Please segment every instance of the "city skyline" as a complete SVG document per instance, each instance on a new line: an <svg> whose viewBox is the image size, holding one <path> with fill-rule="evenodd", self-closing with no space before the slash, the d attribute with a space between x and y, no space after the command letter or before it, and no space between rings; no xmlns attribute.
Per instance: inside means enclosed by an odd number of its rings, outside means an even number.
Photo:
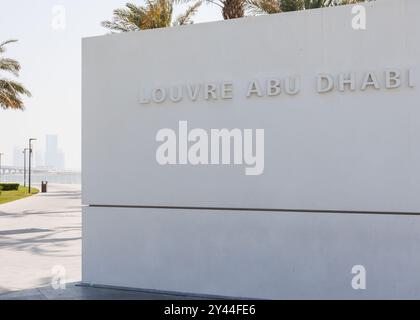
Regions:
<svg viewBox="0 0 420 320"><path fill-rule="evenodd" d="M33 145L33 163L34 167L39 167L48 168L54 170L62 171L67 169L65 162L65 153L60 146L59 140L59 136L55 134L47 134L44 138L36 141ZM23 153L27 146L15 146L13 150L13 161L12 165L15 167L23 167L24 160Z"/></svg>
<svg viewBox="0 0 420 320"><path fill-rule="evenodd" d="M19 79L32 93L32 98L24 99L26 111L2 110L0 121L0 152L4 154L2 160L3 165L13 165L15 146L23 148L27 145L27 139L32 138L42 139L47 134L51 132L59 134L61 147L66 150L66 168L81 170L81 39L85 37L104 35L110 33L99 23L111 18L114 9L124 7L126 1L117 0L99 1L63 0L58 3L52 0L43 0L33 7L33 0L18 0L2 4L0 15L0 42L11 38L20 40L8 46L7 56L18 60L22 65L21 75ZM204 4L193 20L197 23L223 19L218 7ZM62 25L55 25L58 13L65 13ZM179 15L188 5L175 6L174 15ZM18 24L13 20L19 15L26 23ZM41 140L34 144L34 159ZM20 10L31 7L30 11ZM144 4L143 0L134 3Z"/></svg>

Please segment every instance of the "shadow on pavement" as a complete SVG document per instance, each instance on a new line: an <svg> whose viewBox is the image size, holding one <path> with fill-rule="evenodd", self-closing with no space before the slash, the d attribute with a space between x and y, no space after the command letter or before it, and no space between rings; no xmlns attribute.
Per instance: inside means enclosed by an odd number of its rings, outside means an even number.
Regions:
<svg viewBox="0 0 420 320"><path fill-rule="evenodd" d="M53 230L45 229L28 228L26 229L10 230L0 231L0 236L3 235L15 235L19 234L36 233L50 232Z"/></svg>

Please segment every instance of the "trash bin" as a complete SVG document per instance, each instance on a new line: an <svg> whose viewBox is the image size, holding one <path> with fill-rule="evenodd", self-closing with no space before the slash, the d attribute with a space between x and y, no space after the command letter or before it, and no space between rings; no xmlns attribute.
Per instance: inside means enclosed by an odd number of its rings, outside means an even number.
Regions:
<svg viewBox="0 0 420 320"><path fill-rule="evenodd" d="M42 181L41 186L41 191L42 193L46 193L47 191L47 186L48 182L46 181Z"/></svg>

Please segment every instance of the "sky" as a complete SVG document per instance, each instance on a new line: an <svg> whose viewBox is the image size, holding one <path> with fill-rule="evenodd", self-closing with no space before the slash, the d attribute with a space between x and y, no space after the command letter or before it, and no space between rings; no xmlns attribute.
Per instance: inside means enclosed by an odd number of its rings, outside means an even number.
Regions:
<svg viewBox="0 0 420 320"><path fill-rule="evenodd" d="M0 109L0 153L4 153L2 160L2 165L13 165L13 152L15 147L23 149L27 146L29 138L37 138L34 149L43 152L46 134L58 134L59 146L65 153L66 169L80 170L81 164L81 38L106 34L107 30L100 26L101 21L111 19L113 9L123 7L127 1L115 0L2 0L0 15L0 42L10 39L19 39L18 43L9 45L5 56L19 60L22 68L19 79L32 93L32 97L25 100L25 111L6 110ZM218 6L204 4L194 19L195 23L213 21L223 19ZM187 5L179 5L174 8L176 17ZM143 5L144 1L131 0L135 3ZM3 72L0 77L6 76Z"/></svg>

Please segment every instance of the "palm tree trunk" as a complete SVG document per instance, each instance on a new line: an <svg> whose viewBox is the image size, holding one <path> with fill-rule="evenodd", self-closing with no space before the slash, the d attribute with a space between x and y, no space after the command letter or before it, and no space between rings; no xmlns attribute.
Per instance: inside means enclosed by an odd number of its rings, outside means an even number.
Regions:
<svg viewBox="0 0 420 320"><path fill-rule="evenodd" d="M222 12L224 20L244 17L245 13L245 9L244 8L245 4L244 0L224 0L223 3L223 8Z"/></svg>

